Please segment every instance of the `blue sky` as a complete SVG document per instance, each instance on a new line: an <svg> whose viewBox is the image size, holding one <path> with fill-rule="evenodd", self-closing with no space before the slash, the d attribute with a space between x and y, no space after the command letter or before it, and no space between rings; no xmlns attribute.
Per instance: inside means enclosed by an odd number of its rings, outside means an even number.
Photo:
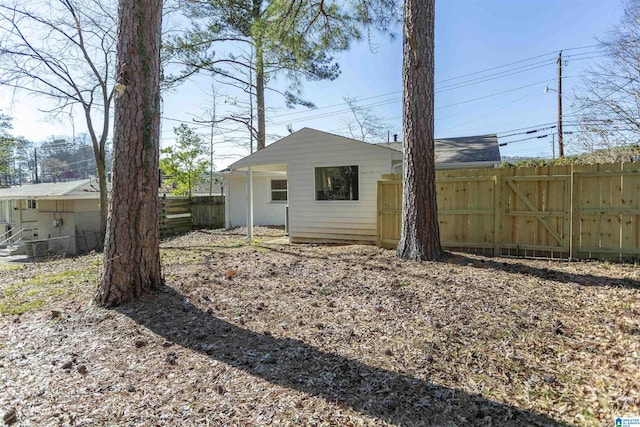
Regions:
<svg viewBox="0 0 640 427"><path fill-rule="evenodd" d="M436 110L435 123L436 137L450 137L497 133L503 146L500 151L507 156L552 156L552 134L556 129L543 130L557 121L557 96L554 92L544 93L545 85L555 89L557 84L557 54L562 49L565 62L563 69L564 115L566 124L578 113L571 105L571 94L580 88L580 77L588 66L602 56L595 44L619 23L624 7L623 0L436 0ZM344 121L350 119L350 114L343 100L345 96L359 99L358 104L367 107L385 122L391 134L401 132L402 46L401 38L391 41L381 34L374 38L374 53L366 42L356 44L348 51L337 55L343 73L335 81L306 83L303 90L304 96L316 104L316 109L286 109L279 97L269 95L267 133L273 137L287 135L288 123L296 130L306 127L347 135ZM164 96L162 146L170 145L174 138L172 128L182 121L191 122L193 117L207 116L204 109L211 108L210 96L205 94L211 82L204 76ZM30 98L12 109L0 99L0 109L14 116L14 133L38 141L52 134L70 134L68 123L58 124L40 121L36 123L38 100ZM234 136L229 125L223 125L215 137L216 167L222 168L247 153L247 149L225 141ZM522 140L532 136L524 132L540 129L535 135L549 135L543 138ZM568 151L575 135L564 135ZM225 104L219 103L216 107L219 114L225 110ZM80 120L75 120L76 132L82 132ZM565 125L565 132L577 129ZM207 129L201 130L208 139Z"/></svg>
<svg viewBox="0 0 640 427"><path fill-rule="evenodd" d="M435 128L436 138L498 133L501 143L508 143L500 149L503 155L552 157L552 135L557 129L544 129L557 123L557 93L544 93L544 87L557 88L557 55L563 49L563 109L566 124L576 112L571 105L571 94L579 89L581 76L587 67L602 55L595 44L616 26L623 12L624 2L617 0L538 0L534 1L482 0L438 0L436 8L436 69ZM402 46L400 38L393 41L379 34L374 41L374 54L366 42L357 44L337 57L343 71L336 81L306 83L303 94L317 105L316 109L285 109L279 97L268 98L275 111L270 112L267 132L272 135L286 136L288 123L296 130L311 127L334 133L348 134L344 121L351 117L343 100L345 96L359 99L359 105L370 107L371 111L385 121L391 134L401 132ZM230 160L247 152L236 147L226 148L215 148L219 154L235 154ZM165 105L165 117L185 119L184 113ZM532 136L524 132L541 128L535 135L549 135L545 138L522 140ZM573 135L565 134L565 145L570 152ZM170 127L163 133L163 142L169 142L172 137ZM565 132L577 129L565 125ZM223 159L221 167L230 162ZM225 134L215 138L222 141Z"/></svg>

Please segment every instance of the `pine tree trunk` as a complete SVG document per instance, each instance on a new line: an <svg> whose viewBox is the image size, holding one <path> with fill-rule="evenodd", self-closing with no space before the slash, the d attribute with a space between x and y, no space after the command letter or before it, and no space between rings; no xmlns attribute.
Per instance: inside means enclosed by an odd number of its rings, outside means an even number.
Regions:
<svg viewBox="0 0 640 427"><path fill-rule="evenodd" d="M159 94L162 0L120 0L117 56L118 72L117 81L126 87L115 102L113 177L104 253L104 269L95 300L102 305L115 305L138 298L162 283L159 249L159 224L158 207L160 98Z"/></svg>
<svg viewBox="0 0 640 427"><path fill-rule="evenodd" d="M434 139L434 30L435 0L405 0L404 5L403 85L403 128L404 132L403 153L403 201L401 238L397 250L397 256L404 259L421 260L434 260L443 257L440 241L436 201Z"/></svg>

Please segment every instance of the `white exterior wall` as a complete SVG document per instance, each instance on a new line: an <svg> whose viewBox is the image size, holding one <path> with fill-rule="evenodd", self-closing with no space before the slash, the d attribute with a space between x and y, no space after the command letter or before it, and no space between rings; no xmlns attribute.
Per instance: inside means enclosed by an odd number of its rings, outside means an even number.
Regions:
<svg viewBox="0 0 640 427"><path fill-rule="evenodd" d="M286 202L271 202L271 179L284 179L287 177L282 175L270 176L253 176L254 211L254 225L277 225L281 226L285 224L285 212ZM241 173L237 175L229 175L227 178L227 189L225 190L226 206L229 209L227 227L247 226L247 216L246 212L247 201L246 174Z"/></svg>
<svg viewBox="0 0 640 427"><path fill-rule="evenodd" d="M56 253L73 255L77 253L75 241L75 227L74 200L44 200L40 199L37 203L38 217L38 236L35 240L51 239L48 244L50 250ZM61 225L56 227L53 223L54 219L61 220Z"/></svg>
<svg viewBox="0 0 640 427"><path fill-rule="evenodd" d="M18 208L14 218L17 230L24 229L23 235L25 239L36 239L40 238L40 233L38 221L38 214L40 207L39 202L37 202L37 209L32 209L28 208L28 204L26 198L21 200L16 200L16 206Z"/></svg>
<svg viewBox="0 0 640 427"><path fill-rule="evenodd" d="M97 250L102 242L100 240L100 208L98 199L87 199L83 200L74 200L74 213L72 217L73 222L76 248L76 253L88 252L95 249Z"/></svg>
<svg viewBox="0 0 640 427"><path fill-rule="evenodd" d="M26 229L21 236L26 240L48 240L48 248L59 254L75 255L81 252L86 252L97 248L100 230L100 223L99 199L37 199L37 209L28 209L26 199L16 201L17 210L14 210L14 220L13 224L15 234L21 229ZM54 220L61 220L61 225L55 227Z"/></svg>
<svg viewBox="0 0 640 427"><path fill-rule="evenodd" d="M393 173L392 164L402 159L402 153L387 148L364 143L346 138L305 128L232 165L232 170L252 165L257 170L279 167L281 171L288 169L289 213L289 235L292 242L319 241L348 241L375 242L377 227L377 183L382 174ZM339 201L335 200L315 201L315 167L358 165L359 181L359 201ZM259 210L257 201L253 216L258 217ZM232 217L238 214L234 211L230 213ZM255 195L260 192L254 187ZM236 197L232 187L232 197ZM244 208L241 213L246 217ZM241 185L246 185L243 179Z"/></svg>
<svg viewBox="0 0 640 427"><path fill-rule="evenodd" d="M339 240L375 242L377 229L377 182L383 173L391 173L391 161L387 155L374 156L369 153L364 153L356 147L335 146L325 151L304 157L289 166L289 198L289 234L292 242L320 240ZM338 200L315 200L315 168L331 166L354 166L358 166L359 200L352 201Z"/></svg>

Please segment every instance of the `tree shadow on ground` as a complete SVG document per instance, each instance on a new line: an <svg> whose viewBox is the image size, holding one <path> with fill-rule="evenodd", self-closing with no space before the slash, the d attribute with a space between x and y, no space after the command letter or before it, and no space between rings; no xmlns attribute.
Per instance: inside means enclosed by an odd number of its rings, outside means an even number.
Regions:
<svg viewBox="0 0 640 427"><path fill-rule="evenodd" d="M260 333L245 329L220 319L188 302L184 295L165 285L156 291L154 298L122 306L116 309L171 343L206 354L211 358L277 385L318 397L368 416L398 425L507 425L512 426L565 425L544 415L486 399L481 396L441 386L401 373L373 367L360 361L324 351L295 338L276 338L267 333Z"/></svg>

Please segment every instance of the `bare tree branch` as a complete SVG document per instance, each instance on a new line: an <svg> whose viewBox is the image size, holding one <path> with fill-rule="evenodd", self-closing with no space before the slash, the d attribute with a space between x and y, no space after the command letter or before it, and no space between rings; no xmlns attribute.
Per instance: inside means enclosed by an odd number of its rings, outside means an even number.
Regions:
<svg viewBox="0 0 640 427"><path fill-rule="evenodd" d="M0 83L13 88L54 102L54 107L40 109L53 114L61 114L76 105L82 106L86 126L92 142L100 186L102 230L106 225L106 144L110 127L110 113L114 95L112 80L116 38L116 5L114 1L86 0L51 0L26 3L0 4Z"/></svg>

